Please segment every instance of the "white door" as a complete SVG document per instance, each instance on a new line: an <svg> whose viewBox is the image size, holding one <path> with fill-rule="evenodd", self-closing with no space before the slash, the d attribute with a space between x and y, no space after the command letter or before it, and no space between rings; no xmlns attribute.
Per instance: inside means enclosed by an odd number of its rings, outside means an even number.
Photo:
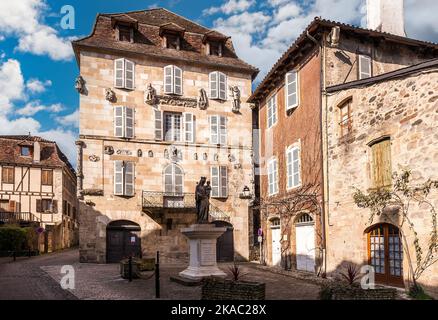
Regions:
<svg viewBox="0 0 438 320"><path fill-rule="evenodd" d="M306 271L315 272L314 265L315 267L315 247L314 224L308 225L296 225L296 249L297 265L297 269Z"/></svg>
<svg viewBox="0 0 438 320"><path fill-rule="evenodd" d="M280 228L273 228L272 230L271 228L272 236L272 265L275 266L279 266L281 262L281 241L280 243L281 237L281 232Z"/></svg>

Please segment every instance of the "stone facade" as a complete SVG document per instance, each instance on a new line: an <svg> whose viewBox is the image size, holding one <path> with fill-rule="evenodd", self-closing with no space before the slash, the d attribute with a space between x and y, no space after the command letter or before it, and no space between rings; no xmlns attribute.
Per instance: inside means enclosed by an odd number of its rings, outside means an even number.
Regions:
<svg viewBox="0 0 438 320"><path fill-rule="evenodd" d="M210 219L228 219L234 228L234 246L236 259L249 259L250 231L249 200L239 198L245 185L253 191L252 149L252 110L246 101L252 92L251 86L254 69L238 70L229 65L208 64L189 59L192 53L186 48L178 52L173 49L155 49L178 54L173 59L132 54L128 51L116 53L112 50L79 48L80 72L86 83L87 94L80 97L80 119L81 163L83 177L81 209L80 252L82 262L106 262L106 227L111 221L126 220L137 223L141 229L142 256L154 256L157 249L165 257L177 257L186 256L188 252L187 241L179 230L196 222L196 212L194 208L144 208L143 192L164 192L164 170L169 164L175 163L183 170L183 194L194 193L196 185L202 175L211 180L211 166L226 166L228 174L228 196L224 198L212 198L210 202L219 215ZM195 120L195 138L193 142L160 141L156 139L156 110L166 113L191 113ZM114 161L129 161L135 164L134 196L124 197L114 195ZM200 89L209 90L209 73L222 70L227 76L227 99L223 101L209 99L207 109L197 107L197 100ZM114 106L129 106L135 109L134 137L129 139L114 137ZM114 59L129 58L135 65L135 89L129 90L114 88ZM181 98L164 94L164 67L174 65L182 69L183 74ZM210 144L210 119L212 115L225 116L227 120L227 140L225 145ZM231 85L240 88L242 105L239 112L232 112L233 103L228 89ZM155 89L158 103L145 103L145 95L150 84ZM113 101L106 100L105 92L110 87L117 98ZM202 38L202 34L193 33L184 36L191 36L190 40ZM178 154L173 158L173 149Z"/></svg>
<svg viewBox="0 0 438 320"><path fill-rule="evenodd" d="M355 86L334 92L328 98L328 127L327 131L328 143L328 200L330 209L327 216L328 233L327 242L328 251L327 260L327 272L337 272L346 261L358 264L368 264L367 237L366 231L369 226L369 210L357 208L352 197L354 187L364 190L371 188L371 150L369 143L383 136L390 137L391 164L393 172L400 172L404 169L412 169L412 183L421 183L429 179L438 179L438 151L436 144L438 137L436 127L438 116L438 70L436 66L422 70L417 73L399 76L395 79L370 84L365 87ZM413 205L409 213L418 235L422 247L427 248L432 225L431 216L426 208ZM348 139L340 137L339 118L339 105L347 99L352 99L351 108L352 132ZM420 284L432 294L436 296L438 292L438 266L434 263L419 279ZM402 229L407 235L410 244L409 251L412 258L416 255L412 244L412 233L406 226ZM407 286L409 278L409 266L405 257L403 263L403 278ZM429 198L436 209L438 206L438 195L434 191ZM377 219L372 224L385 222Z"/></svg>

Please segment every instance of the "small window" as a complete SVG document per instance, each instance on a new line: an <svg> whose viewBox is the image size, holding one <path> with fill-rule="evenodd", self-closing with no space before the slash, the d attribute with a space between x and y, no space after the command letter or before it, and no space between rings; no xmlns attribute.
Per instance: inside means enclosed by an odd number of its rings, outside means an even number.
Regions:
<svg viewBox="0 0 438 320"><path fill-rule="evenodd" d="M114 65L114 87L122 89L134 90L135 84L135 65L132 61L122 58L120 59L116 59Z"/></svg>
<svg viewBox="0 0 438 320"><path fill-rule="evenodd" d="M222 55L222 43L218 42L210 42L209 45L209 55L217 56L221 57Z"/></svg>
<svg viewBox="0 0 438 320"><path fill-rule="evenodd" d="M126 161L114 161L114 194L122 196L134 196L134 183L135 179L134 162Z"/></svg>
<svg viewBox="0 0 438 320"><path fill-rule="evenodd" d="M135 113L133 108L129 107L121 106L116 106L114 109L114 137L126 138L131 139L129 138L134 138L134 129L135 125L134 116Z"/></svg>
<svg viewBox="0 0 438 320"><path fill-rule="evenodd" d="M303 214L297 219L296 223L299 224L303 224L312 223L313 221L313 219L309 214L305 213Z"/></svg>
<svg viewBox="0 0 438 320"><path fill-rule="evenodd" d="M267 116L268 124L268 128L271 128L277 121L277 96L276 94L268 100Z"/></svg>
<svg viewBox="0 0 438 320"><path fill-rule="evenodd" d="M41 172L41 181L42 185L46 185L51 186L53 185L53 170L47 170L43 169Z"/></svg>
<svg viewBox="0 0 438 320"><path fill-rule="evenodd" d="M281 220L278 218L274 218L272 219L271 220L271 228L279 228L281 224Z"/></svg>
<svg viewBox="0 0 438 320"><path fill-rule="evenodd" d="M213 166L215 167L211 167L211 197L216 198L224 198L228 197L228 176L227 167L225 166Z"/></svg>
<svg viewBox="0 0 438 320"><path fill-rule="evenodd" d="M372 188L381 188L390 187L392 184L392 176L391 153L391 142L389 136L374 142L370 145L372 154L371 158L372 162L371 168Z"/></svg>
<svg viewBox="0 0 438 320"><path fill-rule="evenodd" d="M165 94L169 94L182 95L183 93L183 72L181 68L171 65L164 67L164 92Z"/></svg>
<svg viewBox="0 0 438 320"><path fill-rule="evenodd" d="M30 147L24 146L23 146L20 148L21 156L31 156L31 151Z"/></svg>
<svg viewBox="0 0 438 320"><path fill-rule="evenodd" d="M359 79L364 79L372 77L372 61L371 57L364 55L360 55L359 58Z"/></svg>
<svg viewBox="0 0 438 320"><path fill-rule="evenodd" d="M268 163L268 193L270 196L278 193L278 168L277 159L273 158L275 159L271 159Z"/></svg>
<svg viewBox="0 0 438 320"><path fill-rule="evenodd" d="M182 114L178 113L164 113L164 140L167 141L182 141Z"/></svg>
<svg viewBox="0 0 438 320"><path fill-rule="evenodd" d="M48 199L37 199L36 202L36 207L37 205L36 211L40 213L50 212L51 213L57 213L57 202L56 200Z"/></svg>
<svg viewBox="0 0 438 320"><path fill-rule="evenodd" d="M118 26L119 34L119 41L132 42L133 42L133 29L129 27L120 25Z"/></svg>
<svg viewBox="0 0 438 320"><path fill-rule="evenodd" d="M14 182L14 167L3 167L2 170L2 182L6 184L13 184Z"/></svg>
<svg viewBox="0 0 438 320"><path fill-rule="evenodd" d="M224 73L216 71L209 74L210 97L212 99L223 100L223 101L227 100L227 77Z"/></svg>
<svg viewBox="0 0 438 320"><path fill-rule="evenodd" d="M164 171L164 188L166 195L170 195L172 196L179 195L183 195L184 182L183 179L183 172L181 168L177 165L175 164L170 164L172 165L167 166Z"/></svg>
<svg viewBox="0 0 438 320"><path fill-rule="evenodd" d="M227 118L224 116L212 115L214 116L210 116L210 142L211 144L215 144L226 145L227 141Z"/></svg>
<svg viewBox="0 0 438 320"><path fill-rule="evenodd" d="M301 174L300 149L299 147L293 147L288 149L286 153L287 173L287 187L288 189L295 188L299 187L301 184Z"/></svg>
<svg viewBox="0 0 438 320"><path fill-rule="evenodd" d="M351 107L352 101L350 98L349 100L343 103L339 106L340 115L340 119L339 126L340 124L341 137L345 136L351 133L352 131L352 126Z"/></svg>
<svg viewBox="0 0 438 320"><path fill-rule="evenodd" d="M285 91L286 97L286 111L293 109L297 107L299 103L299 93L298 78L298 74L295 70L286 74L286 79L285 83L286 87Z"/></svg>
<svg viewBox="0 0 438 320"><path fill-rule="evenodd" d="M165 36L166 38L166 46L169 50L170 49L180 50L181 44L181 39L179 35L177 35L169 34Z"/></svg>

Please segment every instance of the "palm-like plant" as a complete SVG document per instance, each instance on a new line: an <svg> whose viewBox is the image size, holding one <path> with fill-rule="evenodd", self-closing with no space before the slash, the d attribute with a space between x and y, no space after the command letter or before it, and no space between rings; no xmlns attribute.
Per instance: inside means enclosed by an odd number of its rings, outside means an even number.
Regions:
<svg viewBox="0 0 438 320"><path fill-rule="evenodd" d="M355 282L360 276L359 268L355 265L351 263L346 267L346 271L345 272L341 272L341 276L346 279L349 284L349 285L353 285Z"/></svg>

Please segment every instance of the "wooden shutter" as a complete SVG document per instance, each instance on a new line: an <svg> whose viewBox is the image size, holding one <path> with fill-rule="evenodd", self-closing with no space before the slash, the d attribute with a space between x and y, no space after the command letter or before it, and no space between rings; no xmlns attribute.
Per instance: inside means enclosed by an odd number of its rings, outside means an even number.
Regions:
<svg viewBox="0 0 438 320"><path fill-rule="evenodd" d="M296 71L293 71L286 74L286 91L285 89L286 95L286 110L289 110L294 108L298 106L298 96L299 98L298 91L298 76Z"/></svg>
<svg viewBox="0 0 438 320"><path fill-rule="evenodd" d="M124 108L125 122L125 137L128 138L134 138L134 129L135 125L134 116L134 109L130 107L126 107Z"/></svg>
<svg viewBox="0 0 438 320"><path fill-rule="evenodd" d="M218 144L219 142L219 129L218 116L212 115L214 116L210 116L210 143L213 144Z"/></svg>
<svg viewBox="0 0 438 320"><path fill-rule="evenodd" d="M174 85L173 80L174 80L173 73L173 66L166 66L164 69L164 93L168 94L172 94L173 92Z"/></svg>
<svg viewBox="0 0 438 320"><path fill-rule="evenodd" d="M228 195L228 184L227 167L225 166L221 166L220 169L220 197L226 198Z"/></svg>
<svg viewBox="0 0 438 320"><path fill-rule="evenodd" d="M52 200L52 213L58 213L58 201L56 200Z"/></svg>
<svg viewBox="0 0 438 320"><path fill-rule="evenodd" d="M155 140L161 141L162 139L163 141L163 116L161 110L155 109L154 108L155 126Z"/></svg>
<svg viewBox="0 0 438 320"><path fill-rule="evenodd" d="M123 183L124 185L123 176L123 161L115 161L114 164L114 194L117 195L123 195Z"/></svg>
<svg viewBox="0 0 438 320"><path fill-rule="evenodd" d="M41 213L42 211L42 201L41 199L37 199L36 202L36 212Z"/></svg>
<svg viewBox="0 0 438 320"><path fill-rule="evenodd" d="M211 196L214 197L219 197L220 193L220 182L219 171L219 167L215 166L214 166L212 167L211 168L211 188L212 188L211 192Z"/></svg>
<svg viewBox="0 0 438 320"><path fill-rule="evenodd" d="M174 191L173 167L174 165L172 164L167 166L164 172L164 187L165 193L172 194Z"/></svg>
<svg viewBox="0 0 438 320"><path fill-rule="evenodd" d="M9 212L17 212L17 208L16 203L17 205L16 201L10 200L9 203Z"/></svg>
<svg viewBox="0 0 438 320"><path fill-rule="evenodd" d="M360 55L359 58L359 79L363 79L368 78L372 76L372 61L370 57L368 56Z"/></svg>
<svg viewBox="0 0 438 320"><path fill-rule="evenodd" d="M223 100L227 100L227 78L225 74L223 73L219 73L219 99Z"/></svg>
<svg viewBox="0 0 438 320"><path fill-rule="evenodd" d="M124 137L124 107L118 106L117 105L114 109L114 133L115 137Z"/></svg>
<svg viewBox="0 0 438 320"><path fill-rule="evenodd" d="M115 60L114 69L114 79L115 79L114 83L114 87L117 88L124 88L125 84L125 59L121 58L123 59L117 59Z"/></svg>
<svg viewBox="0 0 438 320"><path fill-rule="evenodd" d="M134 196L134 184L135 180L134 173L135 175L134 168L134 163L132 162L124 162L124 195L127 196Z"/></svg>
<svg viewBox="0 0 438 320"><path fill-rule="evenodd" d="M185 140L187 142L193 143L195 140L195 126L194 115L191 113L185 113L183 114L184 120Z"/></svg>
<svg viewBox="0 0 438 320"><path fill-rule="evenodd" d="M217 99L219 98L218 91L219 93L218 86L218 72L213 72L209 74L210 93L210 98L213 99Z"/></svg>
<svg viewBox="0 0 438 320"><path fill-rule="evenodd" d="M219 123L220 133L219 131L220 137L220 144L222 145L226 145L227 135L227 118L224 116L220 116L219 119Z"/></svg>
<svg viewBox="0 0 438 320"><path fill-rule="evenodd" d="M128 89L133 90L135 85L135 65L132 61L126 60L125 61L125 88Z"/></svg>
<svg viewBox="0 0 438 320"><path fill-rule="evenodd" d="M390 139L385 139L372 145L372 170L373 188L379 188L386 187L392 185L392 175L391 156Z"/></svg>
<svg viewBox="0 0 438 320"><path fill-rule="evenodd" d="M174 73L173 71L174 77L174 94L181 95L183 94L183 78L182 69L178 67L174 66Z"/></svg>
<svg viewBox="0 0 438 320"><path fill-rule="evenodd" d="M300 149L297 147L296 147L292 149L292 168L293 176L292 175L293 182L293 187L295 187L299 186L301 182L300 167Z"/></svg>

